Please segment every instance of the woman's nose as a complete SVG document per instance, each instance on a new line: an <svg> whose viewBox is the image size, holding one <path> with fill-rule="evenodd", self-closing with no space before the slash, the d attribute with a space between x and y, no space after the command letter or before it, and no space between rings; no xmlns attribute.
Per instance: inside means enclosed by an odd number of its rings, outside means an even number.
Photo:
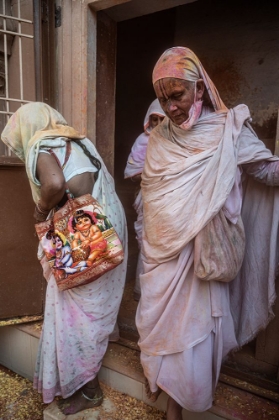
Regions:
<svg viewBox="0 0 279 420"><path fill-rule="evenodd" d="M169 111L173 111L177 109L177 107L169 98L168 103L168 109Z"/></svg>

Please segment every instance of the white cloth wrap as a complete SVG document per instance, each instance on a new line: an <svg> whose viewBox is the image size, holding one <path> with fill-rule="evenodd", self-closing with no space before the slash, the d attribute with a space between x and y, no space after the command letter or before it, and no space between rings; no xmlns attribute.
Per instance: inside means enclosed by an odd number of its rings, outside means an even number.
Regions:
<svg viewBox="0 0 279 420"><path fill-rule="evenodd" d="M107 170L100 156L91 142L87 140L86 144L91 153L101 161L102 167L91 195L98 200L103 207L104 211L116 230L124 247L125 259L122 264L107 273L92 283L62 292L58 291L54 276L49 273L46 260L41 261L48 281L44 322L39 348L34 379L34 387L43 394L44 403L50 403L56 395L61 395L66 399L82 386L97 375L101 365L103 357L107 348L109 336L113 331L122 297L125 282L127 259L127 236L125 214L122 206L115 192L113 179Z"/></svg>
<svg viewBox="0 0 279 420"><path fill-rule="evenodd" d="M210 407L222 359L231 349L239 347L253 338L261 328L265 327L272 316L272 307L275 297L274 279L277 260L277 240L279 216L278 190L250 180L243 193L243 206L240 178L242 164L264 160L273 161L277 160L259 139L243 124L249 117L249 110L244 104L226 113L202 115L196 126L186 134L166 120L151 133L143 176L142 189L144 208L143 248L144 274L140 277L142 297L137 310L136 321L140 336L141 360L152 391L159 386L184 407L194 411L204 411ZM227 216L233 220L241 210L247 239L244 261L238 276L229 284L218 282L207 282L199 280L193 273L193 238L223 206L228 211ZM203 359L211 362L212 374L208 374L208 366L203 363ZM176 379L167 381L168 375Z"/></svg>

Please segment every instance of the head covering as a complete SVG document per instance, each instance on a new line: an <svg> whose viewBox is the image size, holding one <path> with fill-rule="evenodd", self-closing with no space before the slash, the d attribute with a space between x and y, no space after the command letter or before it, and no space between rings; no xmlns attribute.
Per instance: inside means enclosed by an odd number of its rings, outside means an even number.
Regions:
<svg viewBox="0 0 279 420"><path fill-rule="evenodd" d="M152 79L154 85L158 80L169 77L174 78L195 82L201 79L203 80L209 96L215 111L227 111L226 107L221 99L219 94L213 82L212 82L197 56L189 49L185 47L174 47L165 51L159 59L154 67Z"/></svg>
<svg viewBox="0 0 279 420"><path fill-rule="evenodd" d="M12 115L3 131L1 135L2 140L22 161L26 162L29 151L40 141L45 139L54 140L59 137L72 138L84 138L85 136L80 135L75 129L67 125L67 123L60 113L45 103L37 102L32 102L22 106Z"/></svg>
<svg viewBox="0 0 279 420"><path fill-rule="evenodd" d="M150 105L147 111L146 115L144 119L144 132L139 135L134 143L130 153L128 159L124 173L124 178L130 178L136 175L141 174L143 169L146 153L149 136L152 130L150 126L150 115L157 115L160 117L164 117L166 116L160 105L158 99L155 99Z"/></svg>
<svg viewBox="0 0 279 420"><path fill-rule="evenodd" d="M155 99L150 105L147 111L146 115L144 119L144 131L149 135L151 131L150 122L150 116L152 115L156 115L164 118L166 115L162 109L158 99Z"/></svg>

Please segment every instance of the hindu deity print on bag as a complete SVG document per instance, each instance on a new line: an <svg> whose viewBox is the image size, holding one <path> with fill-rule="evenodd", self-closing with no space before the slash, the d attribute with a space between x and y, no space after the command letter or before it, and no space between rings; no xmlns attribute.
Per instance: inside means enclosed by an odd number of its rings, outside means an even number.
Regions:
<svg viewBox="0 0 279 420"><path fill-rule="evenodd" d="M113 269L122 262L124 258L124 254L121 242L115 230L109 220L104 214L101 205L89 193L80 197L68 200L66 204L55 213L52 218L35 225L38 236L56 280L58 287L60 291L68 289L94 281L106 272Z"/></svg>

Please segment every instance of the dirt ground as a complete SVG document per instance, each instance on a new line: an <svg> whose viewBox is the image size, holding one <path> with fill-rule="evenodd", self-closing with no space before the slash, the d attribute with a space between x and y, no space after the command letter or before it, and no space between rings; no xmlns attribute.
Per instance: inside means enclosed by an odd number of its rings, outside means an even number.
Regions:
<svg viewBox="0 0 279 420"><path fill-rule="evenodd" d="M0 420L43 420L43 410L48 406L42 402L41 395L34 391L32 386L32 382L1 366L0 367ZM105 397L109 398L116 408L115 413L107 418L105 414L100 409L100 420L165 420L165 414L125 394L116 391L103 384L101 384Z"/></svg>

